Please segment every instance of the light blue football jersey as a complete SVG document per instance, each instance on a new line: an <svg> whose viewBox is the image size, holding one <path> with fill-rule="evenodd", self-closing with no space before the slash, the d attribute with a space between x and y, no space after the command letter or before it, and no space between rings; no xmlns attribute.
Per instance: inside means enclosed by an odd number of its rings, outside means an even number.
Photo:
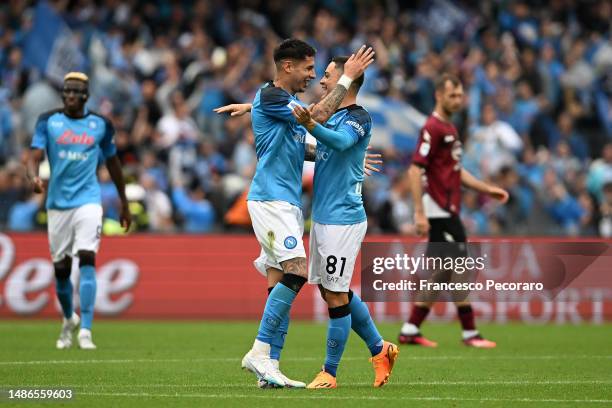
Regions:
<svg viewBox="0 0 612 408"><path fill-rule="evenodd" d="M70 209L79 207L86 204L101 202L101 193L96 171L100 158L108 159L116 154L116 149L113 138L114 130L109 120L97 114L86 111L82 118L72 118L68 116L61 109L42 114L38 119L30 148L45 150L50 164L50 177L46 205L47 209Z"/></svg>
<svg viewBox="0 0 612 408"><path fill-rule="evenodd" d="M255 141L255 147L258 160L254 176L247 199L253 201L284 201L301 208L302 180L302 174L305 150L305 144L306 130L297 123L292 113L292 108L297 104L304 106L298 99L281 88L274 86L272 82L268 82L258 90L254 100L251 112L251 118Z"/></svg>
<svg viewBox="0 0 612 408"><path fill-rule="evenodd" d="M351 105L335 112L324 126L330 129L348 134L353 138L354 144L346 150L337 151L318 141L317 146L314 180L313 209L313 220L319 224L346 225L361 223L366 220L361 191L364 178L364 161L366 152L371 136L372 123L369 113L363 108L357 105Z"/></svg>

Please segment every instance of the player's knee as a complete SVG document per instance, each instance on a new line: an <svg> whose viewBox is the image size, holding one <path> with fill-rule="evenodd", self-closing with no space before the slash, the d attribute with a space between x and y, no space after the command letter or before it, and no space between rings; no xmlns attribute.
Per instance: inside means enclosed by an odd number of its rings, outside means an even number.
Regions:
<svg viewBox="0 0 612 408"><path fill-rule="evenodd" d="M433 302L415 302L415 305L421 307L427 308L431 308L433 306Z"/></svg>
<svg viewBox="0 0 612 408"><path fill-rule="evenodd" d="M336 292L325 289L325 299L329 308L336 308L341 306L348 305L349 301L348 296L348 292Z"/></svg>
<svg viewBox="0 0 612 408"><path fill-rule="evenodd" d="M79 265L82 266L95 266L95 252L86 250L80 250L78 251L79 261Z"/></svg>
<svg viewBox="0 0 612 408"><path fill-rule="evenodd" d="M291 273L285 273L281 279L281 283L285 286L297 293L301 290L302 286L305 284L307 279L305 277L296 275Z"/></svg>
<svg viewBox="0 0 612 408"><path fill-rule="evenodd" d="M67 256L60 261L54 263L54 267L55 275L56 279L60 280L64 280L69 279L71 274L72 264L72 257Z"/></svg>
<svg viewBox="0 0 612 408"><path fill-rule="evenodd" d="M281 262L281 266L285 275L290 274L295 275L301 277L305 279L307 278L307 265L306 258L298 257Z"/></svg>
<svg viewBox="0 0 612 408"><path fill-rule="evenodd" d="M350 310L350 306L347 304L336 306L333 307L328 305L328 310L330 319L336 319L344 317L350 315L351 311Z"/></svg>

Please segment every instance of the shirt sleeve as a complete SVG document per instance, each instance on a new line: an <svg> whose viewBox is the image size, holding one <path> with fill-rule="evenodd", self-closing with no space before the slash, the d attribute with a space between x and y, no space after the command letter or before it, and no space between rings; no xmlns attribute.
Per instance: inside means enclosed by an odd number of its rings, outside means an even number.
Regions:
<svg viewBox="0 0 612 408"><path fill-rule="evenodd" d="M313 129L311 133L316 139L332 149L340 151L346 150L355 144L358 140L354 133L346 128L342 128L336 131L337 130L328 129L318 123Z"/></svg>
<svg viewBox="0 0 612 408"><path fill-rule="evenodd" d="M297 123L292 113L293 108L298 105L303 105L294 99L285 91L276 87L263 88L260 94L260 108L264 114L268 115L282 121L288 122Z"/></svg>
<svg viewBox="0 0 612 408"><path fill-rule="evenodd" d="M359 112L347 116L337 130L333 130L317 125L313 130L313 136L331 148L340 151L348 149L370 134L371 126L371 122L369 115Z"/></svg>
<svg viewBox="0 0 612 408"><path fill-rule="evenodd" d="M47 126L48 120L48 116L40 116L37 121L34 134L32 139L31 146L32 149L46 149L48 137L48 131Z"/></svg>
<svg viewBox="0 0 612 408"><path fill-rule="evenodd" d="M431 157L434 155L439 143L439 134L426 126L421 130L412 159L412 163L422 167L427 168L431 161Z"/></svg>
<svg viewBox="0 0 612 408"><path fill-rule="evenodd" d="M115 132L114 128L112 124L109 119L104 118L105 128L105 132L101 142L101 148L104 159L108 159L113 156L117 154L116 147L114 141L114 136Z"/></svg>

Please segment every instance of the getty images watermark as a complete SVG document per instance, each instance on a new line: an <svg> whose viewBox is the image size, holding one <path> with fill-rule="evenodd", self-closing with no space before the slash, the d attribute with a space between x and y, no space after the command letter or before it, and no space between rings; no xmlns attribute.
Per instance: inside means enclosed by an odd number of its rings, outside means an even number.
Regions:
<svg viewBox="0 0 612 408"><path fill-rule="evenodd" d="M610 266L612 259L612 245L606 241L588 242L560 242L531 240L518 240L510 242L437 243L363 243L361 265L362 270L361 283L362 297L367 301L420 301L424 302L445 301L520 301L525 295L536 294L544 301L551 300L568 288L601 288L612 297L612 286L610 282Z"/></svg>

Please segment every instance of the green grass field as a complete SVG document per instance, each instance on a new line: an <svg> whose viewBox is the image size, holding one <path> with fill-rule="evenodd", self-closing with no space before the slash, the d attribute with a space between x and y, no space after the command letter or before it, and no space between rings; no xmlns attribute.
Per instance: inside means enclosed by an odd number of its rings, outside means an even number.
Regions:
<svg viewBox="0 0 612 408"><path fill-rule="evenodd" d="M96 407L243 406L289 407L324 405L361 407L422 406L450 407L469 406L612 406L612 326L533 326L513 325L480 327L485 334L499 343L495 350L468 349L459 343L459 327L455 324L427 324L426 333L441 344L438 349L403 347L389 383L381 389L372 389L373 373L368 361L369 353L358 337L352 334L338 373L339 388L335 390L261 390L256 387L254 375L240 370L240 359L252 342L257 326L256 322L97 322L93 336L99 350L91 351L72 350L60 351L54 349L60 323L45 321L2 321L0 325L0 388L23 387L71 387L75 393L74 401L38 403L42 406ZM325 324L292 322L280 366L289 377L309 382L320 368L324 357ZM381 324L381 333L389 339L395 339L398 324ZM31 402L19 402L15 406L33 406ZM0 408L12 405L2 401Z"/></svg>

